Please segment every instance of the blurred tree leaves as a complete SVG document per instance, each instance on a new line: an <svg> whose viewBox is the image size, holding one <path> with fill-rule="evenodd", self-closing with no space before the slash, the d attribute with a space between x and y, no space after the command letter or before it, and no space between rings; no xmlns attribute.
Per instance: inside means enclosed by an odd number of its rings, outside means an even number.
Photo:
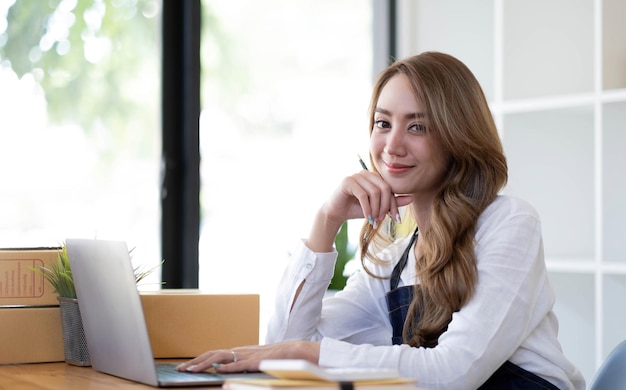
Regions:
<svg viewBox="0 0 626 390"><path fill-rule="evenodd" d="M5 23L6 31L0 33L0 62L5 66L9 65L19 77L31 72L44 91L48 106L49 121L56 124L75 123L88 132L103 128L114 133L111 138L130 145L140 153L154 153L151 146L157 142L146 142L147 134L153 134L160 118L154 114L158 108L160 88L160 41L159 28L160 2L152 0L16 0L8 10Z"/></svg>

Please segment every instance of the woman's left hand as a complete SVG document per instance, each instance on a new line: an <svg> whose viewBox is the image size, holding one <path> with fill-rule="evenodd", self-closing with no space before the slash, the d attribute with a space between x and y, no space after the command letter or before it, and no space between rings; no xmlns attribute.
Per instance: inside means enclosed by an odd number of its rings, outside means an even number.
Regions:
<svg viewBox="0 0 626 390"><path fill-rule="evenodd" d="M317 364L319 359L319 351L320 347L318 342L302 341L298 340L265 345L241 347L230 349L214 350L206 352L199 356L187 362L180 364L177 368L179 371L200 372L207 370L213 367L219 372L225 373L240 372L246 371L251 372L259 371L259 364L261 360L268 359L304 359Z"/></svg>

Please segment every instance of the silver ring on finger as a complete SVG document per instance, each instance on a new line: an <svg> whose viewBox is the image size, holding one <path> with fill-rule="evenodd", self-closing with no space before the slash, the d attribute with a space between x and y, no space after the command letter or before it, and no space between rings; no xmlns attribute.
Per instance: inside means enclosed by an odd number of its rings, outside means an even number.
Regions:
<svg viewBox="0 0 626 390"><path fill-rule="evenodd" d="M233 350L229 351L231 352L233 359L233 363L238 361L237 355L236 354Z"/></svg>

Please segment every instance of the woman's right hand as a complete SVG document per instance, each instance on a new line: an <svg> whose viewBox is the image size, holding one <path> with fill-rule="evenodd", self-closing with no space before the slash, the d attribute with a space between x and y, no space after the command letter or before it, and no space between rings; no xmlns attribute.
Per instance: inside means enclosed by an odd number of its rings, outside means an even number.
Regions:
<svg viewBox="0 0 626 390"><path fill-rule="evenodd" d="M412 200L409 196L396 196L392 191L390 186L377 173L363 170L344 179L339 186L319 210L308 240L306 245L312 250L318 252L327 252L331 250L336 234L343 223L349 219L366 218L373 224L381 222L388 213L395 219L399 219L399 208L410 204Z"/></svg>
<svg viewBox="0 0 626 390"><path fill-rule="evenodd" d="M398 218L399 214L399 207L407 205L411 202L410 196L395 196L390 187L382 178L378 173L363 170L353 175L346 177L324 205L325 211L329 218L336 221L340 221L340 225L348 219L362 218L366 218L372 223L377 223L383 220L388 213L393 218Z"/></svg>

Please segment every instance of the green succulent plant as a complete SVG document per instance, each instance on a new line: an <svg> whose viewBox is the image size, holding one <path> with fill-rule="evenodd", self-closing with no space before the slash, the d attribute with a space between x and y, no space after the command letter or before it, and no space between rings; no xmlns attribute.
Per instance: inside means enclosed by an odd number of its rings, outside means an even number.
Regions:
<svg viewBox="0 0 626 390"><path fill-rule="evenodd" d="M76 299L76 292L66 247L62 246L59 250L58 255L58 261L49 268L44 266L41 266L37 268L54 289L55 293L62 297Z"/></svg>
<svg viewBox="0 0 626 390"><path fill-rule="evenodd" d="M36 270L42 273L47 282L54 288L54 292L58 294L61 297L75 299L77 298L73 277L70 264L65 245L62 245L58 252L58 261L49 268L44 266L37 267ZM151 274L155 269L163 264L164 260L156 266L147 270L142 266L138 266L133 269L135 277L135 280L137 284ZM130 252L132 255L132 248Z"/></svg>

